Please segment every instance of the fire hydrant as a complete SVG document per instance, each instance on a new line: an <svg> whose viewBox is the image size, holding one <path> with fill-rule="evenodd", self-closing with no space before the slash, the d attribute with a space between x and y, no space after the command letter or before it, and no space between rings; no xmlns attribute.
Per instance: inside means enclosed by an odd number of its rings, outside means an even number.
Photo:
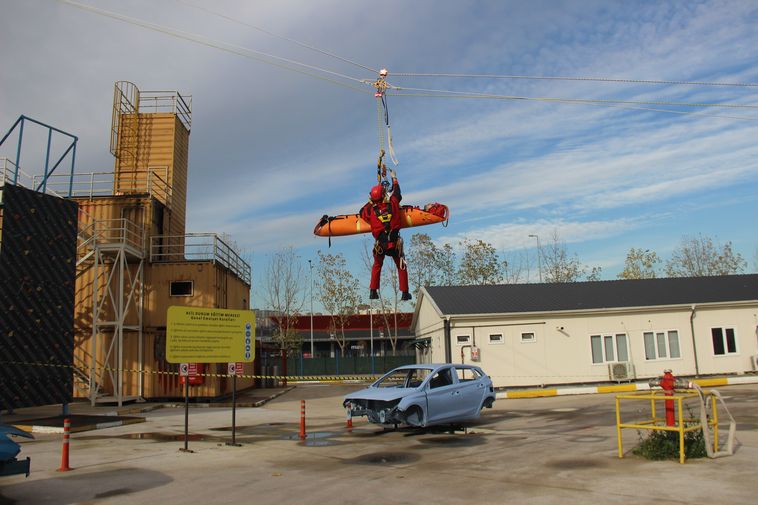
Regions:
<svg viewBox="0 0 758 505"><path fill-rule="evenodd" d="M674 377L670 369L665 369L663 377L656 378L649 380L649 386L654 387L659 386L663 389L666 396L673 396L674 390L677 389L686 389L691 388L691 382L682 379L678 379ZM675 409L673 400L665 400L666 426L675 426Z"/></svg>

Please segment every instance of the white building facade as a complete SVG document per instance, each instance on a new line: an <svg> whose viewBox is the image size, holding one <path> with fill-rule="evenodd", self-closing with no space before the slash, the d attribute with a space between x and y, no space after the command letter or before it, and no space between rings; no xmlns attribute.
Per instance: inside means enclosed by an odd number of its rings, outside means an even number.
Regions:
<svg viewBox="0 0 758 505"><path fill-rule="evenodd" d="M671 369L676 376L696 376L755 372L758 367L758 275L589 282L562 284L524 284L518 285L430 287L421 290L412 325L417 341L425 343L419 354L419 361L477 363L491 376L496 387L566 384L633 380L660 376L664 369Z"/></svg>

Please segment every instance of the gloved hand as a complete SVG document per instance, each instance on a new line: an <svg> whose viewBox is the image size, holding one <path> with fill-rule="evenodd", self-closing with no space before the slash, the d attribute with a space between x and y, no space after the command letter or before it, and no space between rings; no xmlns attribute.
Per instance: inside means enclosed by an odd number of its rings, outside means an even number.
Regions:
<svg viewBox="0 0 758 505"><path fill-rule="evenodd" d="M396 174L394 170L393 169L389 169L389 172L392 179L396 179Z"/></svg>

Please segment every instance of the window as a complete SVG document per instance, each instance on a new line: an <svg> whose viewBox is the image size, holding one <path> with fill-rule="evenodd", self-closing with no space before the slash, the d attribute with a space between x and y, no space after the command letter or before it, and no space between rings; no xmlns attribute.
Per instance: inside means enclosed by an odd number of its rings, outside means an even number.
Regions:
<svg viewBox="0 0 758 505"><path fill-rule="evenodd" d="M735 332L734 328L711 328L714 355L736 354L737 350Z"/></svg>
<svg viewBox="0 0 758 505"><path fill-rule="evenodd" d="M193 281L170 281L170 296L193 296Z"/></svg>
<svg viewBox="0 0 758 505"><path fill-rule="evenodd" d="M441 370L433 376L430 382L430 389L434 389L440 387L446 386L452 384L452 378L449 367Z"/></svg>
<svg viewBox="0 0 758 505"><path fill-rule="evenodd" d="M459 367L456 367L455 369L459 382L463 382L475 380L480 378L481 374L477 370Z"/></svg>
<svg viewBox="0 0 758 505"><path fill-rule="evenodd" d="M501 334L490 334L489 337L489 343L492 344L502 344L503 342L503 335Z"/></svg>
<svg viewBox="0 0 758 505"><path fill-rule="evenodd" d="M628 347L626 334L620 333L621 334L595 335L591 335L591 343L592 363L599 364L613 362L624 362L628 361Z"/></svg>
<svg viewBox="0 0 758 505"><path fill-rule="evenodd" d="M469 344L471 339L470 335L457 335L456 338L457 345L462 345Z"/></svg>
<svg viewBox="0 0 758 505"><path fill-rule="evenodd" d="M671 358L673 359L681 357L679 345L678 330L670 330L666 331L644 332L643 335L646 360L651 360Z"/></svg>
<svg viewBox="0 0 758 505"><path fill-rule="evenodd" d="M531 342L535 342L536 340L535 334L532 332L523 332L525 333L521 333L521 341L522 343Z"/></svg>

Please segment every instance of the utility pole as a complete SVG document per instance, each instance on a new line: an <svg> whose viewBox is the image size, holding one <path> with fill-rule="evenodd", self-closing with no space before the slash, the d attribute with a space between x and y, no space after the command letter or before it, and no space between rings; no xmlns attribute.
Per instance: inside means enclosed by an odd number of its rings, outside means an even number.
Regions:
<svg viewBox="0 0 758 505"><path fill-rule="evenodd" d="M313 270L312 260L308 260L309 265L310 277L310 352L311 358L314 358L314 347L313 324L313 277L312 268Z"/></svg>
<svg viewBox="0 0 758 505"><path fill-rule="evenodd" d="M535 234L530 234L529 237L532 238L536 238L537 244L538 261L539 279L540 283L542 283L541 261L541 247L540 243L539 236Z"/></svg>

